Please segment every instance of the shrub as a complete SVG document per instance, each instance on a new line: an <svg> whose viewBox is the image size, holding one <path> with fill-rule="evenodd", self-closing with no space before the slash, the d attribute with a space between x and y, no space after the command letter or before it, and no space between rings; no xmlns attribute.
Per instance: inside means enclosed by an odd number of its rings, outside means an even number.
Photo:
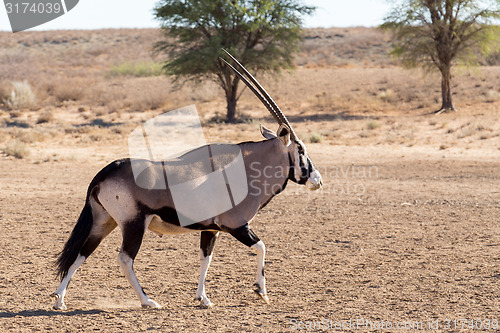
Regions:
<svg viewBox="0 0 500 333"><path fill-rule="evenodd" d="M63 84L65 85L61 85L54 89L54 96L56 97L59 102L70 101L76 101L81 100L84 96L85 95L83 87L77 84Z"/></svg>
<svg viewBox="0 0 500 333"><path fill-rule="evenodd" d="M169 95L167 91L149 90L145 90L135 94L130 94L125 101L131 110L136 111L153 110L161 108L168 100Z"/></svg>
<svg viewBox="0 0 500 333"><path fill-rule="evenodd" d="M36 98L28 82L26 80L22 81L16 81L12 82L13 89L10 94L6 97L4 101L7 106L11 109L20 109L33 107L35 104Z"/></svg>
<svg viewBox="0 0 500 333"><path fill-rule="evenodd" d="M388 103L392 102L394 99L394 91L390 89L385 89L387 90L383 90L378 93L378 96L383 102Z"/></svg>
<svg viewBox="0 0 500 333"><path fill-rule="evenodd" d="M47 123L53 120L53 116L52 112L47 110L47 111L42 112L39 116L36 123L38 124Z"/></svg>
<svg viewBox="0 0 500 333"><path fill-rule="evenodd" d="M3 150L4 153L8 156L12 156L19 159L22 159L29 156L30 153L26 146L23 142L16 140L14 140L9 142Z"/></svg>
<svg viewBox="0 0 500 333"><path fill-rule="evenodd" d="M366 126L367 129L369 130L373 130L379 128L381 126L380 123L377 122L373 120L369 120L371 121L367 121Z"/></svg>
<svg viewBox="0 0 500 333"><path fill-rule="evenodd" d="M5 103L7 99L9 96L9 92L6 86L1 84L0 85L0 103Z"/></svg>
<svg viewBox="0 0 500 333"><path fill-rule="evenodd" d="M323 136L320 134L316 132L312 132L309 137L309 141L312 143L321 143L323 140Z"/></svg>

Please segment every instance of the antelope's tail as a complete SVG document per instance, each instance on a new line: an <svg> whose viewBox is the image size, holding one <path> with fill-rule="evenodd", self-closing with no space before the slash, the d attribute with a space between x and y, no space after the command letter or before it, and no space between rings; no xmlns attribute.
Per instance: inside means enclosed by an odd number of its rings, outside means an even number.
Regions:
<svg viewBox="0 0 500 333"><path fill-rule="evenodd" d="M67 275L70 268L76 260L87 239L90 234L93 222L93 215L89 200L87 197L86 203L70 236L63 249L60 253L56 262L57 270L57 276L61 278L61 280Z"/></svg>

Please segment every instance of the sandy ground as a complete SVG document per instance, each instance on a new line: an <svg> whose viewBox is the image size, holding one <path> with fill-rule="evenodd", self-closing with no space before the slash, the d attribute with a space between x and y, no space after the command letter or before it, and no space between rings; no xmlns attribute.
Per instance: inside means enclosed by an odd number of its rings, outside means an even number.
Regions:
<svg viewBox="0 0 500 333"><path fill-rule="evenodd" d="M13 81L28 81L37 96L37 105L21 110L10 110L0 102L0 316L0 332L156 331L169 332L280 332L300 329L348 331L458 332L473 328L500 332L500 97L498 64L469 72L457 70L453 85L454 101L460 112L435 116L429 114L439 107L439 77L400 70L386 54L391 42L373 29L354 28L346 30L311 31L297 60L297 71L278 77L262 77L264 85L287 114L299 136L307 143L311 156L324 177L325 188L316 194L292 184L259 213L252 228L267 245L266 274L271 305L264 304L253 292L256 258L250 250L226 234L219 238L207 282L207 293L215 307L202 310L194 300L199 272L199 234L159 237L148 231L134 266L145 291L164 308L144 311L115 260L122 240L119 230L114 230L82 267L69 286L66 312L53 311L50 295L58 287L53 263L68 237L83 206L87 186L97 171L114 159L127 156L126 136L141 122L188 103L197 104L206 134L210 142L235 142L258 139L259 121L277 129L270 116L248 91L243 94L238 110L249 122L236 125L219 124L211 119L225 109L225 100L215 85L188 86L174 92L170 78L110 74L118 65L160 62L150 57L151 44L157 40L157 30L58 31L0 35L5 46L0 53L0 101L10 96ZM6 147L18 141L22 160L8 155Z"/></svg>
<svg viewBox="0 0 500 333"><path fill-rule="evenodd" d="M265 305L252 292L256 258L251 251L227 235L220 236L207 280L207 293L215 307L201 310L193 300L198 281L198 234L159 237L149 231L135 263L137 275L147 293L165 307L159 310L144 310L120 270L116 258L120 244L120 233L117 229L105 240L77 274L70 285L66 299L68 311L58 312L51 310L52 300L49 296L57 287L53 262L68 236L82 207L87 186L94 174L109 161L122 154L121 147L73 148L71 159L42 162L19 160L3 157L0 166L0 331L26 332L37 331L73 332L78 331L159 331L184 332L287 331L302 328L326 329L343 324L346 332L350 321L375 332L380 322L405 325L411 331L429 331L429 321L443 332L448 326L455 332L462 328L462 319L473 320L481 320L485 328L488 320L500 320L500 151L389 146L363 147L321 144L309 144L310 154L324 175L325 189L315 194L293 184L261 211L253 224L253 229L267 245L266 273L271 304Z"/></svg>

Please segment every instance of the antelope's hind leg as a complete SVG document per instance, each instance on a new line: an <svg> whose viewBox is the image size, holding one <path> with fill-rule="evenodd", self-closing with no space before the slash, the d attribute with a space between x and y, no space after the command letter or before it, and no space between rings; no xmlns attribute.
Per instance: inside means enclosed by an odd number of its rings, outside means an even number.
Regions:
<svg viewBox="0 0 500 333"><path fill-rule="evenodd" d="M202 231L200 241L200 276L198 288L196 294L196 300L200 302L201 307L212 307L213 305L207 296L205 290L205 283L207 272L211 262L214 248L217 237L218 239L219 232L215 231Z"/></svg>
<svg viewBox="0 0 500 333"><path fill-rule="evenodd" d="M59 286L56 291L49 296L55 297L55 304L51 307L55 310L67 310L64 300L65 294L66 296L67 287L71 279L76 272L79 267L83 264L86 258L80 254L72 265L68 271L67 275L63 278Z"/></svg>
<svg viewBox="0 0 500 333"><path fill-rule="evenodd" d="M82 246L79 250L76 258L70 266L66 274L62 276L62 279L57 291L50 295L56 299L52 309L59 310L66 310L67 308L64 302L64 298L66 294L68 285L70 281L78 269L93 252L97 248L100 243L117 225L115 221L110 216L101 206L91 199L89 206L84 208L81 218L90 217L92 218L90 233L84 241ZM71 236L70 239L65 246L66 248L71 240ZM78 243L77 239L74 243ZM79 235L75 235L76 238ZM86 208L88 211L85 212Z"/></svg>
<svg viewBox="0 0 500 333"><path fill-rule="evenodd" d="M148 297L142 288L137 278L133 269L133 262L140 248L143 239L144 233L152 218L152 216L140 217L131 221L121 224L120 222L120 226L122 230L123 238L122 246L118 257L118 261L124 274L140 300L143 308L161 308L161 306L156 302Z"/></svg>

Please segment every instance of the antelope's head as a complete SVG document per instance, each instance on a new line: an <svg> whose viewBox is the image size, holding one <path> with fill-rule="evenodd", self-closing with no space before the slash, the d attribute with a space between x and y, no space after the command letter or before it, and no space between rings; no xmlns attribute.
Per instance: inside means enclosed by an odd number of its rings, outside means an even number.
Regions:
<svg viewBox="0 0 500 333"><path fill-rule="evenodd" d="M241 73L224 59L220 58L224 63L232 69L235 73L260 100L263 103L280 126L276 134L261 125L261 132L264 137L269 139L277 136L287 148L291 167L289 179L299 184L307 184L311 190L317 190L321 188L323 184L321 174L315 167L307 152L305 145L297 136L288 120L276 103L267 92L253 76L231 54L224 50L224 51L242 71L245 75Z"/></svg>

